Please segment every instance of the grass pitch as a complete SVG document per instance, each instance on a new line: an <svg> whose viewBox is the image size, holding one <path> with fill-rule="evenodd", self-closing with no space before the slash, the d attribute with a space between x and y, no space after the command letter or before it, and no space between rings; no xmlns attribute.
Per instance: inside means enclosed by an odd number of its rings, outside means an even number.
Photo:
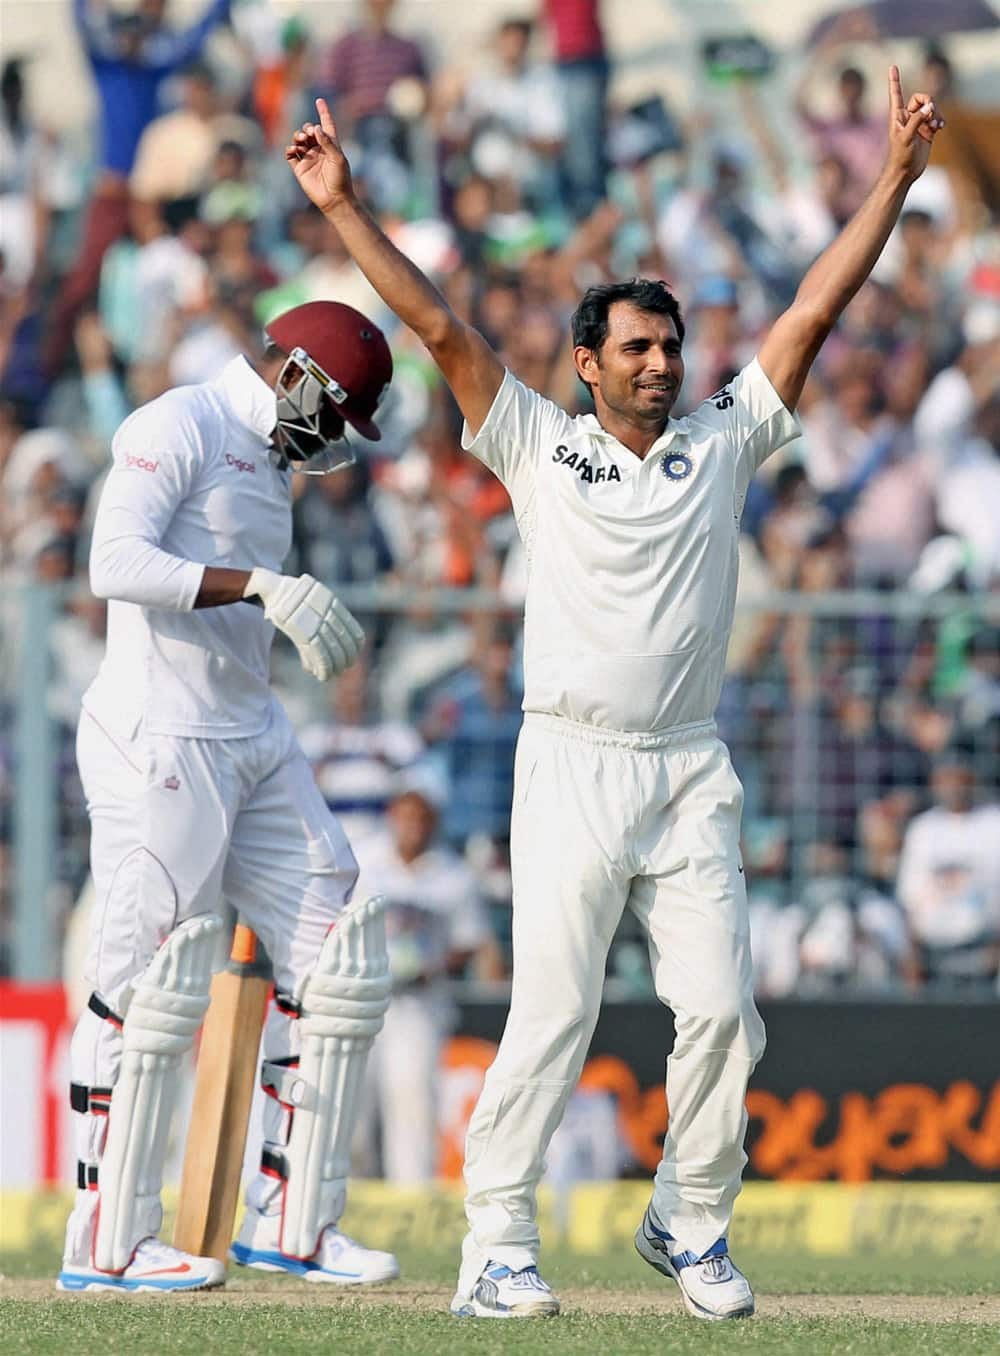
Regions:
<svg viewBox="0 0 1000 1356"><path fill-rule="evenodd" d="M603 1356L712 1356L721 1352L774 1356L996 1356L1000 1348L1000 1285L995 1256L819 1259L803 1255L738 1257L753 1279L759 1300L759 1316L743 1323L703 1324L685 1316L675 1289L633 1255L617 1253L596 1260L550 1251L543 1256L543 1270L564 1303L561 1318L528 1322L489 1322L453 1319L446 1311L454 1280L455 1258L451 1253L402 1252L403 1280L382 1287L349 1291L290 1278L236 1271L224 1292L170 1297L60 1296L50 1287L59 1263L55 1254L14 1255L4 1259L6 1279L0 1286L0 1340L4 1356L158 1356L162 1353L220 1356L312 1356L326 1352L410 1356L544 1352L548 1356L598 1352Z"/></svg>

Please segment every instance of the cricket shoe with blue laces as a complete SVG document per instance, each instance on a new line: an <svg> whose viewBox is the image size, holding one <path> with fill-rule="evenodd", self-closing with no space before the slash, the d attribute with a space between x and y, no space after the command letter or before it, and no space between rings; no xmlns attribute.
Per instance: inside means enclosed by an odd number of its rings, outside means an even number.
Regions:
<svg viewBox="0 0 1000 1356"><path fill-rule="evenodd" d="M213 1289L225 1283L225 1265L216 1259L193 1256L151 1236L139 1243L123 1272L105 1272L92 1267L65 1262L56 1282L57 1288L62 1291L91 1293L105 1291L121 1293L148 1292L163 1294L175 1292Z"/></svg>
<svg viewBox="0 0 1000 1356"><path fill-rule="evenodd" d="M648 1208L635 1237L635 1246L641 1257L662 1274L677 1281L685 1305L689 1313L701 1319L722 1320L748 1317L754 1313L755 1306L753 1292L747 1279L732 1262L725 1237L720 1239L701 1255L680 1249L675 1238L655 1222Z"/></svg>
<svg viewBox="0 0 1000 1356"><path fill-rule="evenodd" d="M393 1254L366 1248L331 1225L322 1230L318 1249L310 1258L300 1259L283 1254L280 1249L281 1215L264 1215L248 1208L239 1235L230 1249L230 1258L239 1265L271 1272L285 1272L315 1283L329 1283L344 1286L377 1284L397 1278L399 1274L398 1262Z"/></svg>
<svg viewBox="0 0 1000 1356"><path fill-rule="evenodd" d="M491 1260L483 1269L468 1296L457 1292L450 1306L452 1315L463 1317L490 1318L530 1318L556 1316L560 1310L559 1302L539 1274L535 1265L516 1270Z"/></svg>

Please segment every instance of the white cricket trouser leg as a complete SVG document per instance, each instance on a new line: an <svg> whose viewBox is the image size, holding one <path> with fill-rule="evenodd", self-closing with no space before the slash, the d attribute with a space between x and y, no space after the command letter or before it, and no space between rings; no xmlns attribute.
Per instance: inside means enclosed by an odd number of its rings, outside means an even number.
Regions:
<svg viewBox="0 0 1000 1356"><path fill-rule="evenodd" d="M629 906L646 926L657 997L675 1014L675 1042L667 1063L666 1096L669 1118L662 1158L654 1178L653 1207L660 1222L686 1250L701 1254L728 1231L747 1159L743 1147L747 1123L745 1100L748 1080L765 1047L764 1026L754 1003L747 900L739 853L742 789L723 745L717 742L714 750L702 755L668 755L675 769L682 758L691 764L673 803L678 815L649 854L647 872L634 880Z"/></svg>
<svg viewBox="0 0 1000 1356"><path fill-rule="evenodd" d="M85 981L115 1013L126 985L147 965L157 947L180 921L201 913L218 911L223 894L261 937L272 958L278 986L291 989L310 972L329 927L349 898L358 873L353 854L323 801L284 714L277 708L270 727L260 735L247 739L205 740L141 734L127 741L109 733L85 711L81 717L76 750L91 820L91 865L96 899ZM74 1030L70 1058L72 1083L101 1090L113 1088L118 1072L122 1036L114 1024L87 1009ZM107 1100L98 1098L98 1107L74 1116L82 1183L91 1185L104 1146ZM81 1189L67 1232L67 1260L86 1261L97 1193ZM287 1021L283 1018L284 1038L273 1038L273 1047L291 1048Z"/></svg>
<svg viewBox="0 0 1000 1356"><path fill-rule="evenodd" d="M468 1289L489 1257L517 1269L538 1260L535 1194L547 1146L583 1065L598 1014L608 947L626 902L632 905L651 932L659 997L678 1006L678 1070L671 1082L671 1134L656 1206L668 1207L668 1183L674 1181L677 1202L663 1221L685 1247L697 1248L702 1233L714 1230L704 1247L724 1232L744 1161L741 1144L746 1079L763 1046L763 1030L751 997L746 906L738 859L740 786L711 722L662 737L620 736L544 717L528 716L518 743L511 848L514 896L512 997L503 1039L469 1126L466 1166L468 1233L458 1288Z"/></svg>
<svg viewBox="0 0 1000 1356"><path fill-rule="evenodd" d="M382 1138L383 1173L386 1180L403 1183L432 1181L436 1173L438 1126L438 1063L447 1025L447 1003L434 993L422 990L394 994L381 1031L376 1039L369 1068L373 1080Z"/></svg>

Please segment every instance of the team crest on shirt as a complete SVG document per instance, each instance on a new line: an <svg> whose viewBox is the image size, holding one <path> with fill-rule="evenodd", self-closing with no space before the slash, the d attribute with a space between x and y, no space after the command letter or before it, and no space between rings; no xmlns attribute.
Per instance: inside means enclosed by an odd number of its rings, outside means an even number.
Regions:
<svg viewBox="0 0 1000 1356"><path fill-rule="evenodd" d="M660 460L661 469L665 477L673 481L679 481L688 477L694 468L691 458L683 453L665 452Z"/></svg>

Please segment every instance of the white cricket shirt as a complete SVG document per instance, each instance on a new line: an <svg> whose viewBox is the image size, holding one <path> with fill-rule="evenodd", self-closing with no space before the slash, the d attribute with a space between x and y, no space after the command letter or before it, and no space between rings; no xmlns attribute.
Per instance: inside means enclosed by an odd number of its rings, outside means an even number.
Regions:
<svg viewBox="0 0 1000 1356"><path fill-rule="evenodd" d="M231 361L215 381L174 389L134 412L119 428L112 445L113 464L100 497L91 546L90 575L93 593L109 599L107 650L98 676L83 697L83 706L107 728L131 737L141 721L149 733L214 738L245 737L266 729L270 718L269 655L275 627L249 602L192 611L206 566L280 569L291 542L290 472L279 470L268 454L276 417L276 394L241 356Z"/></svg>
<svg viewBox="0 0 1000 1356"><path fill-rule="evenodd" d="M473 439L466 425L462 444L496 473L510 494L529 567L525 615L525 709L624 732L661 732L714 718L736 595L739 523L750 479L767 456L799 434L797 418L787 410L755 358L732 382L682 419L672 420L642 461L603 428L593 414L574 418L507 373L481 429Z"/></svg>

